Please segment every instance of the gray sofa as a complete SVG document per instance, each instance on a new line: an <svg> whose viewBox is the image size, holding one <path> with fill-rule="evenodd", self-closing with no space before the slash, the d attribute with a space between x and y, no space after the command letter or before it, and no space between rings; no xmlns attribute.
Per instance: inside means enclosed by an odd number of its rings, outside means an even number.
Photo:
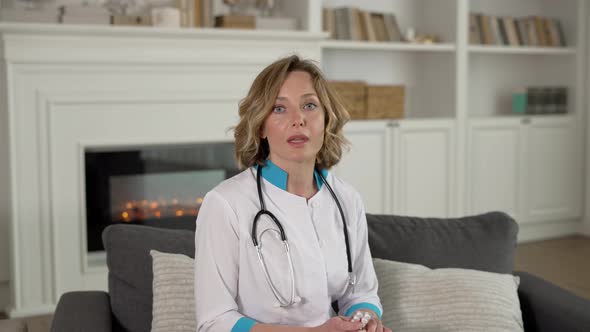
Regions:
<svg viewBox="0 0 590 332"><path fill-rule="evenodd" d="M107 254L109 292L87 291L66 293L61 297L56 310L52 327L52 332L85 331L124 331L141 332L150 331L152 316L152 268L149 250L154 249L164 252L179 253L194 257L194 233L190 231L174 230L128 225L114 225L107 228L102 235ZM492 212L486 214L455 219L414 218L389 215L367 215L369 230L369 242L373 257L426 265L431 268L454 267L475 269L500 273L512 273L513 257L518 230L516 222L504 213ZM524 272L515 272L521 279L519 294L526 332L590 331L590 301L574 295L550 283Z"/></svg>

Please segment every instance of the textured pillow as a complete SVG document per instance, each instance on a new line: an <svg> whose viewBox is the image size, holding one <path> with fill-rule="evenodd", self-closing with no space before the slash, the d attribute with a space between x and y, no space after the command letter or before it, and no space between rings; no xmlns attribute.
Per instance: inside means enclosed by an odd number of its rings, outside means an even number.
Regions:
<svg viewBox="0 0 590 332"><path fill-rule="evenodd" d="M507 274L501 274L467 269L451 268L431 269L421 265L378 259L374 259L374 265L379 283L379 294L383 308L383 324L396 332L415 331L427 332L438 331L523 331L523 323L517 291L520 278Z"/></svg>
<svg viewBox="0 0 590 332"><path fill-rule="evenodd" d="M152 332L192 332L196 331L195 307L194 294L194 260L186 255L177 254L162 253L152 249L150 252L153 260L153 287Z"/></svg>
<svg viewBox="0 0 590 332"><path fill-rule="evenodd" d="M373 258L378 258L396 261L423 265L432 268L454 268L473 269L498 273L511 273L513 268L513 259L518 233L518 224L508 215L502 212L491 212L484 214L453 219L431 218L425 218L391 215L375 215L367 214L370 250Z"/></svg>

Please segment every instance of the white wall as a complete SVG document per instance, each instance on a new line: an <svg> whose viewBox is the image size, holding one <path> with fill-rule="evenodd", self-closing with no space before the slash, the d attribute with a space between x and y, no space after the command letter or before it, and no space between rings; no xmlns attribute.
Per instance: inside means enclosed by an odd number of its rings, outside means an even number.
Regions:
<svg viewBox="0 0 590 332"><path fill-rule="evenodd" d="M0 311L4 311L8 304L9 300L8 281L10 277L9 248L9 238L10 202L10 184L9 161L9 137L8 128L7 99L5 93L5 89L0 89ZM4 73L5 69L4 65L0 65L0 79L5 77ZM6 86L6 82L2 79L0 82L0 87Z"/></svg>

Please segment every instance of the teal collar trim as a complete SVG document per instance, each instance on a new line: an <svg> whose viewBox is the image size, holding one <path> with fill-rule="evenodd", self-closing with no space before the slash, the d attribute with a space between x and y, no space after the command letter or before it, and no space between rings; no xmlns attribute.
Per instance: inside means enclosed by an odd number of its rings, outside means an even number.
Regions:
<svg viewBox="0 0 590 332"><path fill-rule="evenodd" d="M262 170L262 177L269 182L275 186L285 191L287 190L287 183L288 173L276 165L268 158L265 165ZM314 170L314 177L318 190L321 189L323 184L318 174ZM325 169L322 169L321 172L324 177L327 178L329 172ZM257 169L258 165L254 165L255 169Z"/></svg>

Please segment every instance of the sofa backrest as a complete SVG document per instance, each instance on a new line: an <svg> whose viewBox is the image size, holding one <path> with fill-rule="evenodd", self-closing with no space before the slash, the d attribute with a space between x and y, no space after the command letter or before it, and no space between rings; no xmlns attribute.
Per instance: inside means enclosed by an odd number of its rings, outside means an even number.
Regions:
<svg viewBox="0 0 590 332"><path fill-rule="evenodd" d="M194 257L194 232L189 230L175 230L133 225L119 225L107 226L102 235L107 256L109 293L113 315L115 319L115 323L126 331L135 332L147 332L151 331L152 315L152 261L149 251L153 249L163 252L172 253L178 253Z"/></svg>
<svg viewBox="0 0 590 332"><path fill-rule="evenodd" d="M511 273L513 268L513 260L518 231L518 225L510 216L501 212L490 212L490 213L453 219L423 218L388 215L367 215L370 248L373 257L403 262L419 264L434 268L452 267L474 269L499 273Z"/></svg>
<svg viewBox="0 0 590 332"><path fill-rule="evenodd" d="M367 215L369 242L373 257L425 265L432 268L449 267L469 268L501 273L508 273L512 271L513 255L518 229L516 222L504 213L494 212L476 216L453 219L422 218L387 215ZM103 234L103 241L107 255L109 293L115 323L130 332L147 332L151 330L152 314L152 261L149 253L151 249L169 253L180 253L194 258L194 232L189 230L176 230L130 225L113 225L106 228Z"/></svg>

